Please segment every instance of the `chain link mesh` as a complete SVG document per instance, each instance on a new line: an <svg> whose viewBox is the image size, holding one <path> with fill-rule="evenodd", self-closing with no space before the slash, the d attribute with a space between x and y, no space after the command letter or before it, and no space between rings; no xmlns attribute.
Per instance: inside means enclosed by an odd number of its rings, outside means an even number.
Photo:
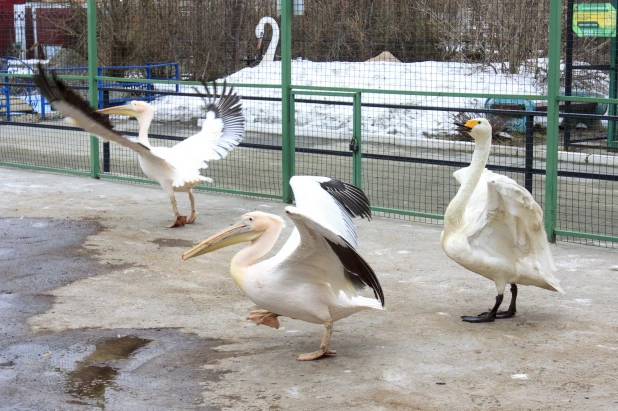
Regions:
<svg viewBox="0 0 618 411"><path fill-rule="evenodd" d="M549 1L389 0L378 2L367 0L305 0L304 14L291 17L291 89L304 92L294 95L295 174L329 175L352 183L357 172L373 205L392 217L437 222L459 187L451 173L469 163L474 144L451 123L479 116L489 117L494 129L493 149L487 168L509 176L528 188L541 206L545 207L546 138L559 138L557 230L618 237L616 105L611 101L617 97L615 37L608 37L616 27L615 14L590 1L562 1L561 93L582 100L560 101L561 127L558 137L546 133L548 73ZM201 80L233 83L242 98L247 130L242 144L223 160L210 162L203 174L216 180L209 187L279 197L282 189L282 29L276 1L206 0L162 1L155 2L104 0L97 3L99 108L121 104L137 99L150 102L157 110L149 132L152 145L170 146L198 132L203 103L190 82ZM0 6L0 64L0 162L86 172L90 171L89 137L69 125L44 104L30 78L17 76L33 74L37 61L65 76L65 82L87 100L88 48L85 2L73 0L60 4L52 1ZM101 144L99 158L101 173L113 177L145 178L134 154L119 146ZM119 131L135 137L139 125L124 116L111 119ZM615 247L617 243L566 235L560 239ZM360 124L355 136L353 93L361 93ZM588 20L607 15L610 21L591 33ZM361 170L354 170L354 138L360 139ZM311 95L315 91L352 93L348 95Z"/></svg>

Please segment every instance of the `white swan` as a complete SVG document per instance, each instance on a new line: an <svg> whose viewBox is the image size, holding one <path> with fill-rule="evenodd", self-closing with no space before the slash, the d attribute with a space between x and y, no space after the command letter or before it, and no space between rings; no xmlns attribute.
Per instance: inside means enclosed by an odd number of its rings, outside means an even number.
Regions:
<svg viewBox="0 0 618 411"><path fill-rule="evenodd" d="M271 41L267 50L266 54L264 54L260 64L267 62L273 62L274 60L275 53L279 40L279 27L275 19L268 16L264 16L259 22L255 29L255 35L258 40L258 44L257 46L258 50L261 49L262 39L264 35L265 29L265 24L270 24L272 28L273 32Z"/></svg>
<svg viewBox="0 0 618 411"><path fill-rule="evenodd" d="M494 307L490 311L474 316L462 316L462 320L468 322L490 322L498 318L510 318L516 313L517 284L534 286L564 293L553 273L556 271L543 223L543 212L530 193L511 179L485 169L491 146L491 126L485 118L471 119L464 124L455 123L466 129L475 141L475 148L470 166L457 171L453 175L462 185L446 210L441 241L443 249L450 258L462 266L495 282L498 293ZM506 284L511 284L512 299L507 312L497 312L502 301Z"/></svg>

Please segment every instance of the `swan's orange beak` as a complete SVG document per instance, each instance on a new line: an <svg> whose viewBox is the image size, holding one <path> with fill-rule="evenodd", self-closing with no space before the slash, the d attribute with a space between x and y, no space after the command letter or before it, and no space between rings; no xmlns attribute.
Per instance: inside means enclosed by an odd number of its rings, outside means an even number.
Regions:
<svg viewBox="0 0 618 411"><path fill-rule="evenodd" d="M479 123L475 122L471 121L473 120L469 120L465 123L456 122L452 123L454 124L461 128L465 129L465 131L470 131L474 126L475 125Z"/></svg>

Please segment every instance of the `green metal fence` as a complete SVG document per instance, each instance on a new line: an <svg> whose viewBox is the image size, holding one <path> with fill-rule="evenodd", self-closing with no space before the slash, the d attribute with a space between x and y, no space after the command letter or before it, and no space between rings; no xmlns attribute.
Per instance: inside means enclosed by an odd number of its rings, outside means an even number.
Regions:
<svg viewBox="0 0 618 411"><path fill-rule="evenodd" d="M546 230L551 238L614 247L618 244L618 164L616 160L616 38L585 34L577 23L609 12L590 2L550 0L537 2L485 0L481 1L387 0L383 2L304 0L301 15L296 15L292 0L282 0L279 12L275 1L189 1L138 2L111 0L89 2L68 1L65 8L42 2L23 7L24 21L37 20L39 47L25 45L15 56L23 61L43 60L95 106L132 98L149 99L158 111L149 133L154 145L170 145L199 131L200 100L191 89L202 78L233 83L242 97L248 127L242 144L225 159L211 163L205 173L216 181L199 189L293 201L288 179L295 174L327 175L360 185L369 195L374 211L393 217L438 222L458 187L451 173L469 163L473 145L453 130L452 121L468 116L487 116L506 133L495 138L488 168L510 176L529 189L545 211ZM131 151L87 137L49 111L43 115L44 104L40 100L32 112L0 117L0 165L66 172L114 180L148 183ZM0 94L9 103L26 90L22 83L33 75L27 69L10 67L0 73L5 92ZM143 67L154 57L181 65L181 80L173 79L163 69L155 68L147 79ZM114 118L117 129L135 135L136 123ZM255 51L256 35L265 33L265 56ZM58 52L50 57L53 48L39 46L47 42L63 43ZM266 24L257 24L262 16L273 16Z"/></svg>

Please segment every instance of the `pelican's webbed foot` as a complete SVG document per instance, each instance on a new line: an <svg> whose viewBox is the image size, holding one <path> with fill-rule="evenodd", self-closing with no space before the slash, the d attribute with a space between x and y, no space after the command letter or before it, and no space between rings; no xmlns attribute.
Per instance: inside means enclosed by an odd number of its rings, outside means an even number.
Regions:
<svg viewBox="0 0 618 411"><path fill-rule="evenodd" d="M265 325L273 328L278 329L280 325L277 317L280 315L272 313L266 310L255 310L250 312L250 314L246 319L252 321L258 325Z"/></svg>
<svg viewBox="0 0 618 411"><path fill-rule="evenodd" d="M176 219L171 225L167 226L166 227L166 228L170 228L181 227L187 224L187 220L186 216L179 215Z"/></svg>
<svg viewBox="0 0 618 411"><path fill-rule="evenodd" d="M196 214L193 214L187 219L186 224L190 224L194 222L196 219Z"/></svg>
<svg viewBox="0 0 618 411"><path fill-rule="evenodd" d="M333 329L333 324L332 320L330 320L325 322L325 330L319 350L310 353L302 354L298 354L297 359L299 361L311 361L329 355L335 355L337 351L329 349L330 341Z"/></svg>
<svg viewBox="0 0 618 411"><path fill-rule="evenodd" d="M336 350L332 350L327 348L323 349L322 348L318 350L310 353L300 354L297 355L297 360L300 361L310 361L315 360L328 355L334 355L336 354Z"/></svg>

